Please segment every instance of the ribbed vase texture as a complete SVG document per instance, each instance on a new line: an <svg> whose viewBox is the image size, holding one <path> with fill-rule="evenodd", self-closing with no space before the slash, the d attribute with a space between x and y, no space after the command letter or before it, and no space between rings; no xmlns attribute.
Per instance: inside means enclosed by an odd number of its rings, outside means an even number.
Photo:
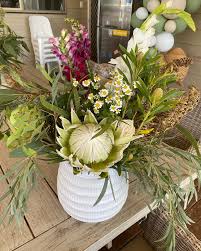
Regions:
<svg viewBox="0 0 201 251"><path fill-rule="evenodd" d="M98 175L91 173L85 171L78 175L74 175L72 166L67 162L61 162L59 168L57 180L57 187L59 200L65 211L73 218L83 222L96 223L105 221L110 219L116 215L122 208L125 203L128 196L128 187L129 187L126 175L125 173L121 176L118 175L117 171L111 168L109 172L112 185L114 191L115 199L114 198L111 187L110 182L108 184L106 192L104 196L98 205L94 206L103 188L104 184L104 180L100 179Z"/></svg>

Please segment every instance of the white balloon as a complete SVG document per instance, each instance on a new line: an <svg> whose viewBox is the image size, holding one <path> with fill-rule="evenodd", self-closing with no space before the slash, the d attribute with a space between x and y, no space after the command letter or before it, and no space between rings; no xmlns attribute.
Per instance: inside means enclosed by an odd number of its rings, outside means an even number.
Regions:
<svg viewBox="0 0 201 251"><path fill-rule="evenodd" d="M162 33L156 36L156 48L157 48L159 52L168 52L169 50L173 48L174 44L174 36L170 33L166 32L162 32Z"/></svg>
<svg viewBox="0 0 201 251"><path fill-rule="evenodd" d="M147 8L149 12L153 12L160 4L160 1L158 0L150 0L147 4Z"/></svg>
<svg viewBox="0 0 201 251"><path fill-rule="evenodd" d="M148 16L149 14L146 8L145 7L141 7L137 9L136 13L136 17L140 20L145 20Z"/></svg>
<svg viewBox="0 0 201 251"><path fill-rule="evenodd" d="M168 20L165 24L165 28L164 26L165 31L170 33L174 33L177 27L176 22L173 20Z"/></svg>

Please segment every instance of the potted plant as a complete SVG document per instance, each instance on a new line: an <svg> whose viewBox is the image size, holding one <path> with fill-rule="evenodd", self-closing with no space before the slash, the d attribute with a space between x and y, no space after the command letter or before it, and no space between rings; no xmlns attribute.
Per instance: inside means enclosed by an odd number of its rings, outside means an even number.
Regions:
<svg viewBox="0 0 201 251"><path fill-rule="evenodd" d="M170 84L176 80L175 74L161 59L161 54L155 50L143 47L140 41L133 38L133 46L128 49L121 47L122 57L116 60L119 65L111 71L109 80L94 73L88 62L90 52L89 48L90 42L86 28L73 20L66 20L72 24L72 31L62 30L61 38L52 38L53 51L61 61L61 67L58 74L48 74L43 68L39 66L42 73L49 81L51 89L32 83L27 83L16 74L15 77L21 88L15 89L0 90L1 125L1 138L10 151L10 157L22 157L0 180L8 178L12 180L9 189L0 197L0 201L11 195L10 199L4 211L2 218L9 214L18 220L24 216L27 201L30 191L34 187L40 168L38 160L60 163L57 182L59 199L64 209L74 218L86 222L99 222L109 219L118 213L125 203L128 193L128 186L129 172L133 173L138 179L143 188L155 199L155 206L163 205L167 210L170 221L166 236L168 250L174 250L175 228L180 225L185 230L190 222L182 206L186 196L190 199L196 192L192 181L188 193L180 187L182 163L175 163L177 170L167 162L166 158L175 158L179 157L188 162L188 172L195 172L200 173L201 156L195 141L183 128L179 128L193 143L198 154L186 152L164 144L165 132L176 124L181 117L180 108L188 95L193 96L196 104L199 94L194 87L189 94L177 89L170 88ZM150 31L150 21L144 24L142 31L147 38ZM161 5L157 12L166 11L166 5ZM190 25L194 30L194 22L189 15Z"/></svg>

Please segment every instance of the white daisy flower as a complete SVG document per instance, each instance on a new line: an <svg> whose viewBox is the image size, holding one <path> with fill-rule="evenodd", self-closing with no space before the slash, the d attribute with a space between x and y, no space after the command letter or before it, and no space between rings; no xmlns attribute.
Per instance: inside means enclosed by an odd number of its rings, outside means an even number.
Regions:
<svg viewBox="0 0 201 251"><path fill-rule="evenodd" d="M96 101L94 105L94 109L98 109L97 110L101 109L104 103L102 101L98 100L99 101Z"/></svg>
<svg viewBox="0 0 201 251"><path fill-rule="evenodd" d="M108 96L108 92L109 93L107 89L102 89L102 91L101 89L99 93L100 97L104 97L103 98Z"/></svg>
<svg viewBox="0 0 201 251"><path fill-rule="evenodd" d="M73 77L73 86L76 87L79 85L79 82L75 79Z"/></svg>
<svg viewBox="0 0 201 251"><path fill-rule="evenodd" d="M88 95L88 99L92 102L94 101L94 95L95 94L91 93Z"/></svg>
<svg viewBox="0 0 201 251"><path fill-rule="evenodd" d="M98 76L95 76L94 79L95 82L98 82L102 79Z"/></svg>
<svg viewBox="0 0 201 251"><path fill-rule="evenodd" d="M89 78L88 80L84 80L82 83L84 87L89 87L91 83L91 80Z"/></svg>

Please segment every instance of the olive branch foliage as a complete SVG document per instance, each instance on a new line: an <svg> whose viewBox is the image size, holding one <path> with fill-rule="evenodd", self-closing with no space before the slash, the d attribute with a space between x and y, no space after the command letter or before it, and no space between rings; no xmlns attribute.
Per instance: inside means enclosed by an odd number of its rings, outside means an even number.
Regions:
<svg viewBox="0 0 201 251"><path fill-rule="evenodd" d="M120 175L124 172L131 172L136 176L146 192L152 196L156 206L162 206L166 208L168 214L169 222L166 235L164 237L168 251L175 251L175 230L179 225L183 229L187 230L187 225L191 223L183 208L183 203L192 199L197 193L192 178L189 185L188 192L179 185L182 181L181 175L184 169L188 175L196 172L200 182L201 178L200 172L201 164L201 160L197 143L189 133L184 129L180 128L181 132L189 139L196 150L195 154L171 147L163 143L163 131L160 135L154 134L154 129L150 125L156 117L169 111L175 107L178 103L183 94L183 91L170 88L170 84L176 80L175 76L172 72L166 71L161 71L161 57L156 51L150 50L144 55L139 52L137 48L129 52L121 46L121 56L123 61L129 70L129 76L119 69L120 73L124 76L124 80L130 87L135 94L127 99L123 105L124 108L121 114L111 116L111 113L107 109L100 113L98 119L106 118L109 125L117 120L122 121L124 118L133 120L136 128L136 135L139 135L139 139L130 144L126 150L123 158L115 167ZM12 71L12 77L18 84L21 88L0 89L1 132L0 136L3 141L10 133L10 129L7 123L7 119L9 112L23 103L37 105L44 115L44 123L43 130L39 132L26 144L14 149L10 153L10 157L21 158L22 160L11 167L9 171L0 177L0 182L9 182L9 189L3 193L0 198L0 202L7 201L2 217L3 221L8 214L11 220L15 218L18 223L24 216L26 211L28 199L31 191L36 185L37 176L41 174L38 160L43 160L58 163L63 160L56 153L58 146L56 142L56 135L55 125L60 123L59 115L69 119L71 107L73 107L78 115L83 118L86 111L89 107L86 101L87 90L80 84L77 88L65 79L62 68L56 74L53 70L50 74L42 67L38 66L41 72L48 81L50 86L41 85L23 80L16 71ZM105 192L108 185L112 185L107 173L101 173L100 177L105 179L103 190L94 206L100 202ZM97 132L96 137L108 129L107 124L102 130ZM89 75L93 80L93 72L89 69Z"/></svg>

